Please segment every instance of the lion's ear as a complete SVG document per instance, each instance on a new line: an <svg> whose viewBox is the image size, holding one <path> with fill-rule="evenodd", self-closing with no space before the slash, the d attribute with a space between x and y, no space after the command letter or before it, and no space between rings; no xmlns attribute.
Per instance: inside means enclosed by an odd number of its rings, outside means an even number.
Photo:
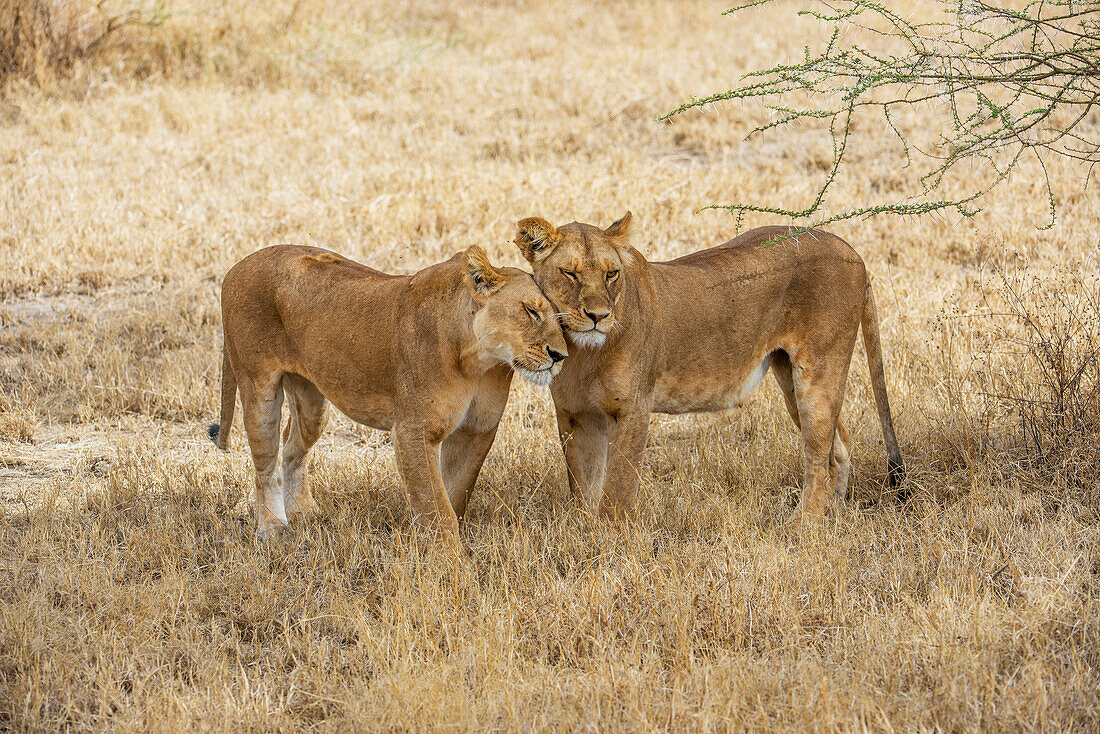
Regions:
<svg viewBox="0 0 1100 734"><path fill-rule="evenodd" d="M475 299L480 300L496 292L505 283L505 276L492 265L483 249L476 245L472 245L466 250L463 259L467 285Z"/></svg>
<svg viewBox="0 0 1100 734"><path fill-rule="evenodd" d="M608 227L603 233L609 237L627 237L630 233L630 227L632 219L632 213L628 210L623 216Z"/></svg>
<svg viewBox="0 0 1100 734"><path fill-rule="evenodd" d="M514 241L528 261L533 264L547 255L560 240L561 236L553 225L544 219L537 217L531 217L520 220L517 225L517 233Z"/></svg>

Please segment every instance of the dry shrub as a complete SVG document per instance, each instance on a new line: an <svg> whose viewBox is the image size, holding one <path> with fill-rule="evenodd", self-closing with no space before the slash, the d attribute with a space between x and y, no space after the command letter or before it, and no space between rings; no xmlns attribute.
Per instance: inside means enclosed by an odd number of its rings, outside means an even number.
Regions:
<svg viewBox="0 0 1100 734"><path fill-rule="evenodd" d="M0 0L0 76L18 76L30 79L41 85L55 74L71 69L76 63L91 58L121 39L123 29L139 25L148 27L155 24L153 18L134 8L110 8L103 2L95 3L84 0Z"/></svg>
<svg viewBox="0 0 1100 734"><path fill-rule="evenodd" d="M1045 511L1057 512L1068 500L1097 508L1100 502L1100 274L1088 266L1075 271L1062 265L1041 273L1030 267L1015 268L1002 258L971 278L966 288L952 297L932 324L937 343L933 353L944 410L932 431L936 466L951 471L964 470L972 479L981 475L996 482L1019 482L1038 492Z"/></svg>
<svg viewBox="0 0 1100 734"><path fill-rule="evenodd" d="M991 398L1015 424L1010 441L1011 455L1019 465L1082 493L1081 500L1094 505L1100 498L1100 294L1100 280L1066 270L1052 278L998 272L994 286L995 295L1005 304L1005 323L994 348Z"/></svg>
<svg viewBox="0 0 1100 734"><path fill-rule="evenodd" d="M226 2L218 14L185 6L177 8L170 2L149 5L131 0L0 0L0 81L19 79L49 93L78 92L82 97L93 78L110 78L116 80L179 76L194 78L207 71L220 73L232 68L253 81L259 68L270 77L271 58L266 47L278 30L286 31L290 16L277 28L276 24L252 22L248 2Z"/></svg>

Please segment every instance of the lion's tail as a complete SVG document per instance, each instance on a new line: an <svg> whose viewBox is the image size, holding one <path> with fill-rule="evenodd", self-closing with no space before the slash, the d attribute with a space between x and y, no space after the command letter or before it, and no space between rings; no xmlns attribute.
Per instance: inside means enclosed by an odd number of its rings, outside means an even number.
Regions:
<svg viewBox="0 0 1100 734"><path fill-rule="evenodd" d="M222 378L222 395L220 423L211 424L208 429L208 433L219 449L228 451L230 435L236 403L237 381L231 366L227 348L223 347Z"/></svg>
<svg viewBox="0 0 1100 734"><path fill-rule="evenodd" d="M910 490L906 487L900 487L905 471L904 464L894 429L886 386L885 372L879 332L879 322L871 285L868 281L861 325L870 374L873 393L876 403L888 456L888 480L891 487L899 487L897 494L898 502L904 502L909 498Z"/></svg>

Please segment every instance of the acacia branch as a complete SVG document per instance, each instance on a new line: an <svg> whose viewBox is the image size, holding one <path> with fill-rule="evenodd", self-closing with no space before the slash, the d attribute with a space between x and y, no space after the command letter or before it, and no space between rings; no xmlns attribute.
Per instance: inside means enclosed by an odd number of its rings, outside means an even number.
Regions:
<svg viewBox="0 0 1100 734"><path fill-rule="evenodd" d="M981 0L939 0L939 20L914 22L873 0L818 0L817 6L798 12L831 26L824 49L814 54L807 48L801 61L748 72L739 88L692 99L657 119L667 122L689 110L728 101L758 101L778 116L751 129L748 138L798 123L828 123L833 159L816 194L806 207L752 204L712 205L704 208L726 208L741 218L747 212L771 213L806 222L807 227L880 214L915 215L951 209L968 218L980 212L979 200L1008 177L1024 158L1034 156L1043 175L1052 227L1056 211L1045 157L1060 156L1094 165L1100 161L1100 144L1088 123L1091 111L1100 107L1100 0L1029 0L1022 9L996 8ZM850 129L854 112L866 109L881 114L884 126L901 142L907 166L919 159L928 163L917 177L922 190L912 197L841 210L828 216L831 189L859 137ZM897 121L901 109L939 100L947 106L940 133L930 149L917 145ZM973 184L969 192L949 198L939 192L963 162L977 162L985 172L985 184ZM729 10L727 14L767 5L775 0L756 0ZM850 39L868 35L875 48Z"/></svg>

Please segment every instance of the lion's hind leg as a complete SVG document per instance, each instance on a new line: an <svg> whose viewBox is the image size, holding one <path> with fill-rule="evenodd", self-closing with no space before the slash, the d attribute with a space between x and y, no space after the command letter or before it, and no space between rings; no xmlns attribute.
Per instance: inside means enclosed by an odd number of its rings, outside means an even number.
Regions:
<svg viewBox="0 0 1100 734"><path fill-rule="evenodd" d="M797 430L801 431L801 425L795 392L790 359L785 351L780 350L773 353L771 363L771 370L782 393L789 414Z"/></svg>
<svg viewBox="0 0 1100 734"><path fill-rule="evenodd" d="M846 492L848 473L848 453L845 438L847 434L838 423L844 388L847 376L847 364L837 361L822 360L800 368L797 364L792 369L794 393L804 454L804 470L802 498L791 520L792 525L801 526L803 521L820 519L843 483ZM834 447L841 445L839 453L834 453Z"/></svg>
<svg viewBox="0 0 1100 734"><path fill-rule="evenodd" d="M257 520L257 533L264 538L277 528L287 524L282 482L278 474L279 434L283 391L281 375L264 375L261 379L248 378L239 381L239 385L244 424L254 463L256 479L255 513Z"/></svg>
<svg viewBox="0 0 1100 734"><path fill-rule="evenodd" d="M830 465L830 479L833 485L833 498L839 504L843 503L847 498L850 473L850 455L849 451L850 437L841 419L838 418Z"/></svg>
<svg viewBox="0 0 1100 734"><path fill-rule="evenodd" d="M828 470L828 486L832 487L832 499L839 504L846 499L850 472L850 437L842 421L837 416L835 432L829 453ZM781 351L773 358L772 371L783 395L786 407L796 429L803 434L803 428L791 362L787 354ZM807 462L810 454L806 454Z"/></svg>
<svg viewBox="0 0 1100 734"><path fill-rule="evenodd" d="M307 477L308 453L320 436L326 422L326 399L317 387L310 381L296 374L286 374L283 381L289 409L289 419L285 429L282 464L286 515L291 516L298 514L310 514L316 510L317 504L312 495Z"/></svg>

